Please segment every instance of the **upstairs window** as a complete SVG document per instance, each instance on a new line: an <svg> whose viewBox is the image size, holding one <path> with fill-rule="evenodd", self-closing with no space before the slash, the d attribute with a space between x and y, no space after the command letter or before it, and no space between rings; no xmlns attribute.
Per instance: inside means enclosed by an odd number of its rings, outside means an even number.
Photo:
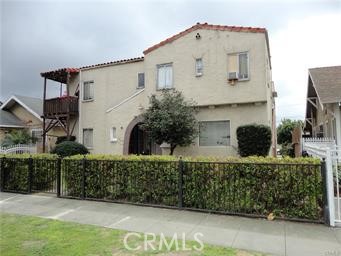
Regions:
<svg viewBox="0 0 341 256"><path fill-rule="evenodd" d="M138 86L136 87L140 88L144 88L145 86L145 74L143 73L138 73Z"/></svg>
<svg viewBox="0 0 341 256"><path fill-rule="evenodd" d="M202 76L203 74L203 63L202 58L198 58L197 60L196 58L195 65L196 76Z"/></svg>
<svg viewBox="0 0 341 256"><path fill-rule="evenodd" d="M157 88L160 89L168 89L173 88L173 71L172 64L162 64L157 66Z"/></svg>
<svg viewBox="0 0 341 256"><path fill-rule="evenodd" d="M230 54L228 56L228 70L229 78L234 77L238 78L238 80L248 80L249 78L249 59L248 52L244 52L240 53Z"/></svg>
<svg viewBox="0 0 341 256"><path fill-rule="evenodd" d="M93 100L94 98L94 82L92 81L87 81L83 83L83 100L87 101L88 100Z"/></svg>

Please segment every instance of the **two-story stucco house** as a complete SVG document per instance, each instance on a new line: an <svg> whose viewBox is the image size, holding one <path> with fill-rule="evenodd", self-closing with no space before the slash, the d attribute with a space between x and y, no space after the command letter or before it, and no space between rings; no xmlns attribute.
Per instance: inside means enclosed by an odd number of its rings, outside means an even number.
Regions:
<svg viewBox="0 0 341 256"><path fill-rule="evenodd" d="M330 67L322 67L309 69L308 74L307 100L306 103L305 130L311 137L321 137L334 139L337 145L341 145L341 66L332 66Z"/></svg>
<svg viewBox="0 0 341 256"><path fill-rule="evenodd" d="M224 26L197 23L197 24L145 50L144 57L117 61L78 68L65 68L40 74L45 78L44 95L46 95L46 83L48 79L66 84L68 96L63 98L45 99L44 120L46 126L55 123L62 123L67 134L76 136L78 141L86 145L92 153L125 154L168 154L168 145L157 145L148 140L148 134L138 127L143 121L140 114L149 106L149 96L160 93L162 89L175 89L181 91L187 99L193 99L199 106L198 118L200 134L190 147L176 148L175 155L200 155L223 156L237 154L237 147L236 129L241 125L253 123L268 125L272 128L273 146L269 153L275 152L276 139L275 120L275 93L271 75L271 65L269 44L267 30L263 28Z"/></svg>

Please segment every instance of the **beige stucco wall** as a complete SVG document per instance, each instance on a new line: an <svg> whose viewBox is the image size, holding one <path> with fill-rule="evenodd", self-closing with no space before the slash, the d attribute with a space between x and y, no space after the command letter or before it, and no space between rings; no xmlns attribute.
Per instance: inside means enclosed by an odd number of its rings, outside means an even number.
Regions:
<svg viewBox="0 0 341 256"><path fill-rule="evenodd" d="M25 109L25 108L18 104L15 104L8 110L25 123L25 125L29 127L30 128L37 128L41 127L42 121Z"/></svg>
<svg viewBox="0 0 341 256"><path fill-rule="evenodd" d="M230 134L231 146L209 146L211 147L203 146L199 146L199 137L195 140L192 146L183 148L176 148L174 154L177 155L196 155L217 156L238 155L238 144L236 132L237 128L242 125L254 123L267 125L268 120L267 119L266 104L246 104L242 105L237 105L236 107L228 106L220 106L213 109L207 108L201 108L197 116L197 121L211 121L230 120Z"/></svg>
<svg viewBox="0 0 341 256"><path fill-rule="evenodd" d="M231 120L231 139L232 143L231 147L203 148L196 144L189 148L175 150L175 154L216 155L236 154L237 143L234 130L240 125L254 122L272 126L271 110L272 106L272 99L271 74L264 33L240 33L224 31L197 30L173 42L148 53L145 57L144 61L126 64L95 68L82 70L78 77L81 85L86 81L94 81L94 100L89 102L80 102L79 129L77 139L82 143L82 129L87 128L93 128L94 147L90 152L98 153L123 154L123 148L125 131L130 122L147 108L149 103L148 96L160 93L156 89L157 65L165 63L173 63L173 84L175 89L182 91L186 99L193 99L200 106L216 105L214 109L203 107L198 114L198 120ZM249 80L237 82L233 85L229 84L227 80L228 66L228 54L247 51L249 55ZM143 92L115 109L107 113L108 109L118 104L141 89L137 89L138 75L141 71L145 73L145 88ZM203 59L204 68L202 77L195 77L195 59L200 57ZM110 127L116 127L117 142L109 142ZM201 35L201 39L196 41L195 36L198 31ZM77 83L76 78L72 83L71 88L75 88ZM262 102L255 106L254 102Z"/></svg>
<svg viewBox="0 0 341 256"><path fill-rule="evenodd" d="M95 69L83 70L80 75L82 85L86 81L94 81L94 100L86 102L80 100L80 109L78 141L82 143L82 130L85 128L94 128L94 146L92 152L101 153L113 153L122 154L122 150L118 150L117 144L109 142L109 130L114 124L117 128L118 135L122 131L119 127L126 127L126 123L132 119L134 115L139 115L137 107L141 102L131 101L124 104L124 108L120 107L117 111L111 111L109 114L105 111L118 104L130 96L137 92L138 73L144 72L143 62L138 62L134 63L111 66ZM138 99L142 100L144 104L148 101L147 97L142 97L139 95ZM128 108L132 103L135 108Z"/></svg>
<svg viewBox="0 0 341 256"><path fill-rule="evenodd" d="M187 98L192 98L200 105L220 104L259 101L267 101L266 60L265 56L266 50L265 39L265 35L261 33L242 33L223 31L201 30L197 30L186 35L171 43L157 49L149 53L145 56L146 90L148 95L154 93L156 89L157 65L165 63L173 63L173 79L174 88L182 91ZM228 83L227 74L229 70L228 65L228 55L240 52L249 52L249 66L250 80L237 82L233 86ZM199 77L195 76L195 58L202 58L203 62L203 76ZM201 39L197 40L195 37L196 33L200 33Z"/></svg>

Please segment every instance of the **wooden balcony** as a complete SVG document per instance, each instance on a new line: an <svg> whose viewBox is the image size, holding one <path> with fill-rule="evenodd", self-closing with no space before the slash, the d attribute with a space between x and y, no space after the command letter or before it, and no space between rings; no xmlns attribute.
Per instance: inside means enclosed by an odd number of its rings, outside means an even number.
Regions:
<svg viewBox="0 0 341 256"><path fill-rule="evenodd" d="M56 98L46 99L44 103L44 114L45 118L55 118L59 116L73 115L77 115L78 113L78 97L72 96L69 96L65 97L60 97Z"/></svg>

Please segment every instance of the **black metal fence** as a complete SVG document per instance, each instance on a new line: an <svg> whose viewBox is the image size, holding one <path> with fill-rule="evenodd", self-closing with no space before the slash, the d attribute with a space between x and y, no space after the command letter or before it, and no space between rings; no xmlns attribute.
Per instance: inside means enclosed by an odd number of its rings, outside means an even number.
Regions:
<svg viewBox="0 0 341 256"><path fill-rule="evenodd" d="M1 191L7 192L28 193L36 192L57 193L57 164L59 160L55 159L51 159L21 158L16 158L5 157L0 158L0 162L1 180L0 178Z"/></svg>
<svg viewBox="0 0 341 256"><path fill-rule="evenodd" d="M288 219L304 219L318 221L322 221L324 204L323 193L323 178L320 164L298 163L283 164L285 163L205 162L175 161L125 160L56 159L35 159L1 158L1 190L5 191L27 193L39 191L56 193L59 197L118 202L187 209L218 213L257 216L265 216L273 212L276 217Z"/></svg>

